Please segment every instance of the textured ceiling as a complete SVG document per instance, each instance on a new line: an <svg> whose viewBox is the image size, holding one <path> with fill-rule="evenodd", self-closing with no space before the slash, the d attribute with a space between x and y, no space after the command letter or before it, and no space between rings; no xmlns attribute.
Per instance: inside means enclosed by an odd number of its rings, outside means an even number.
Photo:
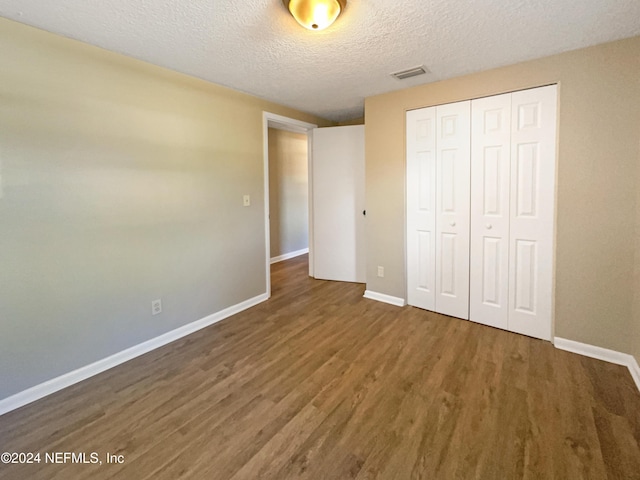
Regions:
<svg viewBox="0 0 640 480"><path fill-rule="evenodd" d="M0 0L0 15L15 20L242 91L333 120L344 120L362 116L364 97L640 34L640 0L349 0L344 13L333 26L321 32L307 31L298 25L279 0ZM389 73L424 64L432 73L402 81L391 77Z"/></svg>

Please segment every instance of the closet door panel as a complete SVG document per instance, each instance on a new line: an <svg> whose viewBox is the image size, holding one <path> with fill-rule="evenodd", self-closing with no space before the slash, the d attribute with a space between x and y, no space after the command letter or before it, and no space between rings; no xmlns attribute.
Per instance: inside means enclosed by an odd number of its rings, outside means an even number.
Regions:
<svg viewBox="0 0 640 480"><path fill-rule="evenodd" d="M556 118L557 92L556 85L512 93L511 174L511 192L509 280L509 311L508 328L512 331L547 340L551 339L553 255L556 152Z"/></svg>
<svg viewBox="0 0 640 480"><path fill-rule="evenodd" d="M470 320L506 330L508 325L509 249L510 174L511 136L511 93L472 101L471 143L471 211L470 274Z"/></svg>
<svg viewBox="0 0 640 480"><path fill-rule="evenodd" d="M436 178L436 111L434 107L406 112L407 175L407 233L407 304L430 310L435 310L435 282L436 270L435 266Z"/></svg>
<svg viewBox="0 0 640 480"><path fill-rule="evenodd" d="M436 280L435 311L448 315L464 319L469 319L469 220L470 184L470 101L465 101L436 107L436 171L437 175L436 216Z"/></svg>

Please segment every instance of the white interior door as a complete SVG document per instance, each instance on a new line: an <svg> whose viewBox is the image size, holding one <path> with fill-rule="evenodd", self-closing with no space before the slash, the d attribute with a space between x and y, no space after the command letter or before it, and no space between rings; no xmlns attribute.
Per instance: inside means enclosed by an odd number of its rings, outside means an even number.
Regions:
<svg viewBox="0 0 640 480"><path fill-rule="evenodd" d="M435 310L435 286L436 270L435 266L436 180L436 108L431 107L407 112L406 119L407 169L406 175L407 201L407 304L429 310Z"/></svg>
<svg viewBox="0 0 640 480"><path fill-rule="evenodd" d="M509 273L509 330L547 340L551 340L554 214L556 153L556 127L557 89L555 85L512 93L510 245Z"/></svg>
<svg viewBox="0 0 640 480"><path fill-rule="evenodd" d="M435 311L448 315L464 319L469 319L469 261L470 207L470 100L436 107L436 171L437 179L436 208L436 288Z"/></svg>
<svg viewBox="0 0 640 480"><path fill-rule="evenodd" d="M313 169L313 221L314 277L321 279L364 283L366 279L365 246L365 227L364 220L365 200L364 125L321 128L314 129L312 135Z"/></svg>
<svg viewBox="0 0 640 480"><path fill-rule="evenodd" d="M474 100L471 105L472 114L471 151L471 226L470 259L470 320L503 329L508 329L509 227L510 190L511 120L511 93Z"/></svg>

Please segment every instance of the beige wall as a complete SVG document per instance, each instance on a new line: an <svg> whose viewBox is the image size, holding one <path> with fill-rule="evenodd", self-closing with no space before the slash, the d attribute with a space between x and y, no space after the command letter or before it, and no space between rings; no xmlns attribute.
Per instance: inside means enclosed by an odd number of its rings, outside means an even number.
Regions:
<svg viewBox="0 0 640 480"><path fill-rule="evenodd" d="M309 247L308 236L309 229L308 218L308 142L307 135L277 129L269 128L268 134L269 154L269 186L270 240L271 258L276 257L289 253L305 249Z"/></svg>
<svg viewBox="0 0 640 480"><path fill-rule="evenodd" d="M496 94L559 82L559 144L557 174L557 193L555 335L628 353L639 353L638 341L629 333L633 331L634 268L636 240L638 174L640 118L640 37L634 38L369 98L365 102L366 134L368 251L367 289L405 298L404 221L405 169L404 120L405 110ZM377 278L375 269L377 265L385 266L385 278ZM636 311L636 325L640 314Z"/></svg>
<svg viewBox="0 0 640 480"><path fill-rule="evenodd" d="M265 256L262 110L322 125L330 123L259 99L0 18L0 399L265 292ZM151 300L162 297L164 312L157 316L150 316ZM252 207L241 206L244 193L252 195Z"/></svg>
<svg viewBox="0 0 640 480"><path fill-rule="evenodd" d="M337 126L343 126L360 125L364 125L365 121L364 117L361 117L357 118L340 122L338 122Z"/></svg>

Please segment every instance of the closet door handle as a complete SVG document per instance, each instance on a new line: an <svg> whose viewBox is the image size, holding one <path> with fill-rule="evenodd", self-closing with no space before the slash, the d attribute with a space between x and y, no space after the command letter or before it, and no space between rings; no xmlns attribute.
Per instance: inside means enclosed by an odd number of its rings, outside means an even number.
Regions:
<svg viewBox="0 0 640 480"><path fill-rule="evenodd" d="M492 225L490 224L486 224L486 229L490 230L491 228L492 230Z"/></svg>

